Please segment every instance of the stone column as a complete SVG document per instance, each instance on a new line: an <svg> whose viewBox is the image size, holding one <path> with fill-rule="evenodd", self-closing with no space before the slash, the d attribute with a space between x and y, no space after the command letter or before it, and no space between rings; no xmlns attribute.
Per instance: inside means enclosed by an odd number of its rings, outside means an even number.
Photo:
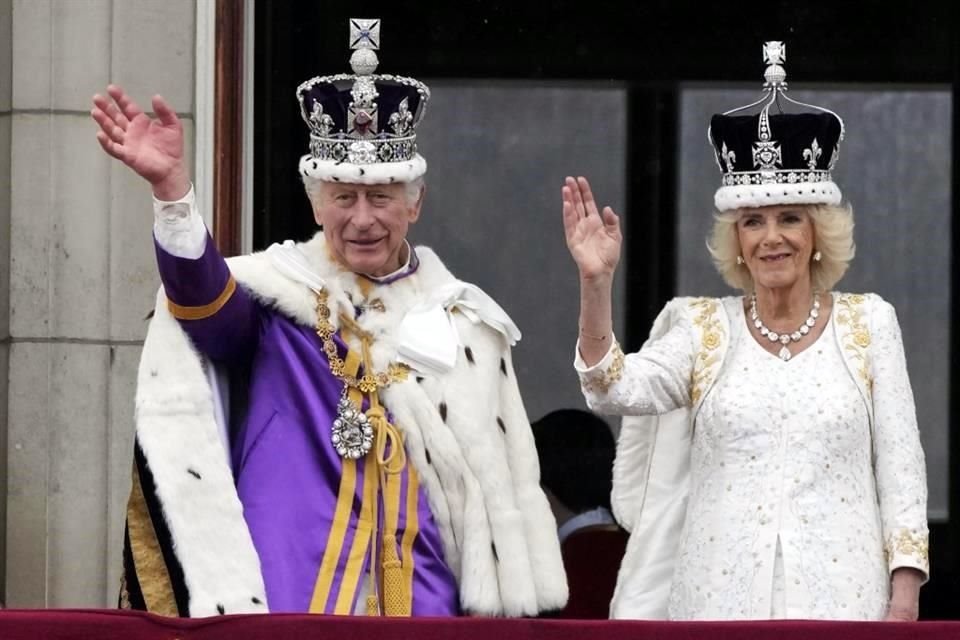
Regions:
<svg viewBox="0 0 960 640"><path fill-rule="evenodd" d="M152 93L162 93L183 116L192 150L194 98L195 4L192 0L0 0L0 44L0 63L0 79L12 77L12 91L0 92L0 240L0 273L10 273L0 281L0 421L0 452L7 466L0 465L0 489L6 488L5 596L9 607L114 606L118 588L124 514L132 461L133 395L138 357L158 284L151 237L152 213L148 186L102 152L94 137L95 125L89 116L92 95L113 81L123 86L148 111Z"/></svg>
<svg viewBox="0 0 960 640"><path fill-rule="evenodd" d="M11 123L11 78L12 0L0 0L0 498L7 494L7 402L9 349L10 351L9 302L10 282L9 275L10 247L10 178L11 160L10 145ZM6 501L0 499L0 532L5 531L6 515ZM0 573L4 566L6 543L5 537L0 535ZM0 602L5 600L4 584L0 581Z"/></svg>

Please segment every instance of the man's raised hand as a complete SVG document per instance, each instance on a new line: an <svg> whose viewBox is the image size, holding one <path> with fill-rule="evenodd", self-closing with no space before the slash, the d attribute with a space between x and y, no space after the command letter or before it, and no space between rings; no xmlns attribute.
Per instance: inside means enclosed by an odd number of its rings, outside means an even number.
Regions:
<svg viewBox="0 0 960 640"><path fill-rule="evenodd" d="M96 135L98 142L107 153L125 164L151 184L156 197L162 200L177 200L189 191L190 181L184 160L184 145L182 124L169 104L159 94L153 97L152 102L155 118L149 117L118 85L109 85L107 89L108 97L97 94L93 99L94 106L90 113L100 128Z"/></svg>

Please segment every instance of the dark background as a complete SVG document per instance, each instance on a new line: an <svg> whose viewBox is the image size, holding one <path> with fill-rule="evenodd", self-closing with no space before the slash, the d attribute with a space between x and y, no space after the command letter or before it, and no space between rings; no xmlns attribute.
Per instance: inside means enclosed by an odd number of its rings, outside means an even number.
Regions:
<svg viewBox="0 0 960 640"><path fill-rule="evenodd" d="M957 106L960 83L956 10L947 2L764 3L650 2L642 5L611 1L531 3L469 0L445 3L358 4L338 2L257 0L255 14L254 246L258 249L285 238L306 239L316 230L295 167L309 140L295 100L295 89L301 81L318 74L347 72L347 20L355 17L384 19L383 47L389 50L389 72L425 79L478 79L583 80L627 83L629 89L627 121L627 209L658 212L644 219L644 233L627 234L624 255L643 255L643 269L625 259L627 349L638 349L656 312L674 293L678 90L681 82L757 82L761 42L785 40L791 83L949 84ZM921 595L921 619L960 618L960 593L958 472L950 469L950 521L931 524L931 580ZM951 258L952 318L960 318L960 259ZM960 460L960 440L955 420L950 425L950 460ZM960 369L951 366L951 416L956 412ZM952 247L960 247L960 224L952 224ZM960 127L953 116L953 147L956 151ZM956 221L960 189L954 189L952 212ZM955 185L960 174L955 151L952 172ZM951 353L958 348L958 332L952 332Z"/></svg>

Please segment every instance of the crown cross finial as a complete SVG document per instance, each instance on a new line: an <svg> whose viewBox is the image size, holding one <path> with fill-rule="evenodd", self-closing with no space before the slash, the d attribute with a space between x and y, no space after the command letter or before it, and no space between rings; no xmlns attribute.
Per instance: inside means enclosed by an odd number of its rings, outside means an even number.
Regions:
<svg viewBox="0 0 960 640"><path fill-rule="evenodd" d="M350 48L355 50L358 49L367 49L378 50L380 47L380 19L351 19L349 24L350 28Z"/></svg>
<svg viewBox="0 0 960 640"><path fill-rule="evenodd" d="M371 76L376 69L379 63L376 52L379 48L380 40L380 19L351 19L349 23L350 35L350 48L354 51L350 59L351 68L359 76Z"/></svg>
<svg viewBox="0 0 960 640"><path fill-rule="evenodd" d="M768 65L764 75L765 82L764 87L786 90L786 72L783 66L786 60L786 47L784 43L780 41L769 41L764 43L763 48L763 55L764 63Z"/></svg>
<svg viewBox="0 0 960 640"><path fill-rule="evenodd" d="M786 63L786 47L782 41L768 41L763 44L764 62L769 65Z"/></svg>

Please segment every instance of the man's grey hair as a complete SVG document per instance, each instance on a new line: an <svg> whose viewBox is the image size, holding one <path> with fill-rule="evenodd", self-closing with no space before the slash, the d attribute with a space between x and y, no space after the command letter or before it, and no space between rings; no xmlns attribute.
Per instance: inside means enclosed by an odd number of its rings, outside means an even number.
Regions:
<svg viewBox="0 0 960 640"><path fill-rule="evenodd" d="M420 176L410 181L405 183L405 191L408 203L411 206L415 205L419 199L423 190L425 187L425 180L423 176Z"/></svg>
<svg viewBox="0 0 960 640"><path fill-rule="evenodd" d="M410 181L403 183L405 188L404 190L406 199L409 206L415 205L419 198L425 186L425 180L422 175ZM304 187L311 203L315 205L318 201L320 196L320 192L324 181L322 180L305 176L303 179Z"/></svg>

